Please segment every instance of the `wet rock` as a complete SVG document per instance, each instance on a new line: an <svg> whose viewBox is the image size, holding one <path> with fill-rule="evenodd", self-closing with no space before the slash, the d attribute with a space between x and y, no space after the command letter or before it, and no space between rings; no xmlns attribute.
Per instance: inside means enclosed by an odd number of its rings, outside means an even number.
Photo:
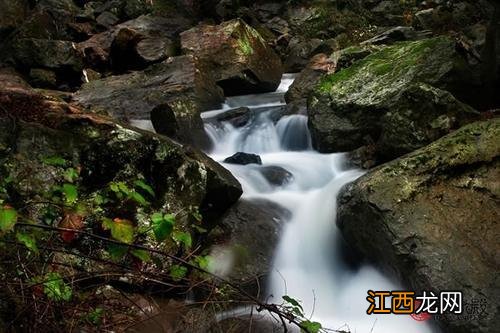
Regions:
<svg viewBox="0 0 500 333"><path fill-rule="evenodd" d="M96 22L100 25L106 28L109 28L119 22L119 18L114 15L114 14L107 11L105 11L96 17Z"/></svg>
<svg viewBox="0 0 500 333"><path fill-rule="evenodd" d="M31 86L32 84L34 87L43 88L47 88L52 89L57 87L57 77L55 72L50 70L44 69L40 69L32 68L29 74Z"/></svg>
<svg viewBox="0 0 500 333"><path fill-rule="evenodd" d="M80 72L83 68L83 63L81 58L75 47L75 44L69 41L29 38L22 38L14 41L11 46L12 50L11 57L16 66L23 68L45 68L55 70L64 70L74 72Z"/></svg>
<svg viewBox="0 0 500 333"><path fill-rule="evenodd" d="M163 17L151 15L144 15L137 18L117 25L109 30L93 36L89 39L78 44L77 47L83 54L88 65L95 69L102 71L113 68L123 71L127 69L138 69L143 68L152 62L156 62L171 56L178 54L177 48L179 32L190 28L190 22L181 16L169 17ZM114 44L114 57L112 56L113 50L112 49Z"/></svg>
<svg viewBox="0 0 500 333"><path fill-rule="evenodd" d="M279 86L282 74L281 61L274 51L267 44L257 31L241 20L232 20L217 26L203 24L182 33L181 38L181 44L183 52L195 55L205 64L219 85L223 88L226 95L235 95L257 93L274 91Z"/></svg>
<svg viewBox="0 0 500 333"><path fill-rule="evenodd" d="M282 167L278 166L264 166L258 169L269 183L276 186L283 186L287 184L293 180L293 174L287 170Z"/></svg>
<svg viewBox="0 0 500 333"><path fill-rule="evenodd" d="M471 304L482 300L485 307L479 316L436 316L446 332L494 332L498 324L498 292L499 278L496 272L499 263L498 250L498 239L500 235L498 202L499 188L498 183L500 147L500 119L495 119L470 124L443 138L402 158L376 168L345 188L339 197L338 224L344 237L350 245L388 271L394 273L406 283L409 289L419 291L438 291L455 290L463 292L464 309L470 308Z"/></svg>
<svg viewBox="0 0 500 333"><path fill-rule="evenodd" d="M308 106L310 128L314 146L322 152L349 151L374 142L377 144L382 159L394 158L429 143L452 130L476 118L476 113L468 106L454 97L467 101L475 98L475 73L461 54L457 50L454 42L444 37L412 42L403 42L387 47L356 62L351 66L334 74L325 76L316 87ZM385 139L386 133L396 133L390 135L392 142ZM440 89L448 89L452 94Z"/></svg>
<svg viewBox="0 0 500 333"><path fill-rule="evenodd" d="M224 261L233 262L227 273L227 277L232 281L242 286L254 295L259 294L258 283L265 283L266 276L270 273L274 251L278 243L284 223L290 216L290 212L277 204L266 200L239 200L227 213L221 220L219 225L221 229L218 234L213 234L212 237L216 237L212 241L217 244L213 253Z"/></svg>
<svg viewBox="0 0 500 333"><path fill-rule="evenodd" d="M392 44L399 41L413 41L422 39L430 37L431 33L430 31L417 31L412 27L403 26L399 26L390 29L362 43L363 44L371 44L375 45L382 44Z"/></svg>
<svg viewBox="0 0 500 333"><path fill-rule="evenodd" d="M250 120L252 116L250 108L244 107L240 107L225 112L222 114L216 116L215 119L218 122L227 122L231 123L235 127L242 127L246 125Z"/></svg>
<svg viewBox="0 0 500 333"><path fill-rule="evenodd" d="M29 2L25 0L0 0L0 8L2 8L0 15L0 41L12 31L20 25L26 18L28 14L29 10Z"/></svg>
<svg viewBox="0 0 500 333"><path fill-rule="evenodd" d="M138 120L153 120L153 125L161 131L168 125L170 129L161 134L172 135L174 128L179 129L172 137L186 143L190 143L200 147L206 147L209 141L203 128L203 124L200 117L200 112L204 110L217 109L223 100L222 94L211 78L207 76L197 68L196 60L191 56L171 57L166 61L150 66L146 70L122 75L112 76L99 80L92 81L84 85L73 97L76 102L97 112L106 112L115 118L123 121ZM172 126L162 121L170 122L175 117L176 126ZM155 108L155 116L151 119L150 114Z"/></svg>
<svg viewBox="0 0 500 333"><path fill-rule="evenodd" d="M326 41L316 38L305 40L301 40L298 38L292 38L288 46L287 55L284 66L286 72L298 72L305 68L313 56L321 53L330 54L338 47L334 40L328 40Z"/></svg>
<svg viewBox="0 0 500 333"><path fill-rule="evenodd" d="M257 164L261 165L262 163L261 159L259 155L246 153L242 152L238 152L224 160L225 163L234 164L246 165L251 164Z"/></svg>

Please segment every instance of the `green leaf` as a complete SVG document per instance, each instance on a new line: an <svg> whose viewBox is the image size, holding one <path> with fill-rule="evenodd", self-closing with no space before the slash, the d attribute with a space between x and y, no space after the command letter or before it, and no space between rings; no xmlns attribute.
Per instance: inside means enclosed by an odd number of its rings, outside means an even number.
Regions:
<svg viewBox="0 0 500 333"><path fill-rule="evenodd" d="M317 322L313 322L308 320L304 321L303 321L300 323L303 328L301 331L301 332L306 333L317 333L322 329L322 325L321 324Z"/></svg>
<svg viewBox="0 0 500 333"><path fill-rule="evenodd" d="M170 273L169 274L171 278L175 281L178 281L182 279L186 276L187 272L187 268L183 266L177 265L172 265L170 269Z"/></svg>
<svg viewBox="0 0 500 333"><path fill-rule="evenodd" d="M69 168L64 171L64 179L69 182L72 183L76 180L78 179L79 175L75 168Z"/></svg>
<svg viewBox="0 0 500 333"><path fill-rule="evenodd" d="M141 180L136 180L134 183L134 184L136 187L144 190L153 197L155 196L155 194L151 186L150 186L143 181Z"/></svg>
<svg viewBox="0 0 500 333"><path fill-rule="evenodd" d="M25 233L17 232L16 235L17 240L26 246L29 250L33 252L38 253L38 249L37 247L35 238L31 235Z"/></svg>
<svg viewBox="0 0 500 333"><path fill-rule="evenodd" d="M44 287L44 292L48 298L57 301L69 301L72 296L72 290L63 280L59 273L55 272L50 272L45 276L43 285Z"/></svg>
<svg viewBox="0 0 500 333"><path fill-rule="evenodd" d="M282 296L283 300L293 306L298 307L302 312L303 310L303 309L299 302L295 299L287 295L283 295L285 296Z"/></svg>
<svg viewBox="0 0 500 333"><path fill-rule="evenodd" d="M116 218L113 220L105 218L103 221L102 225L105 230L110 230L112 238L118 241L129 244L133 242L134 238L134 226L132 222L128 220L124 219L120 219Z"/></svg>
<svg viewBox="0 0 500 333"><path fill-rule="evenodd" d="M208 256L197 256L195 259L196 264L202 269L206 271L209 271L212 259L211 257L207 255Z"/></svg>
<svg viewBox="0 0 500 333"><path fill-rule="evenodd" d="M90 322L95 325L99 325L101 323L103 315L104 315L104 309L100 308L101 307L96 307L95 309L90 312L89 312L87 317Z"/></svg>
<svg viewBox="0 0 500 333"><path fill-rule="evenodd" d="M11 231L16 223L18 218L17 211L13 208L9 206L5 206L2 208L0 208L0 233L5 233Z"/></svg>
<svg viewBox="0 0 500 333"><path fill-rule="evenodd" d="M128 250L128 247L126 246L115 244L109 244L107 248L107 251L112 259L116 261L118 261L122 259L124 257Z"/></svg>
<svg viewBox="0 0 500 333"><path fill-rule="evenodd" d="M142 261L143 262L150 262L151 260L151 258L149 252L145 250L139 249L135 249L131 251L131 254Z"/></svg>
<svg viewBox="0 0 500 333"><path fill-rule="evenodd" d="M59 166L63 167L66 166L68 162L63 158L58 156L54 156L50 157L46 157L42 158L42 162L48 165L55 166Z"/></svg>
<svg viewBox="0 0 500 333"><path fill-rule="evenodd" d="M128 197L143 206L147 206L149 203L142 195L135 191L131 191L128 193Z"/></svg>
<svg viewBox="0 0 500 333"><path fill-rule="evenodd" d="M62 193L63 191L65 197L66 203L70 204L74 204L77 200L78 196L78 191L76 186L72 184L65 183L62 187Z"/></svg>
<svg viewBox="0 0 500 333"><path fill-rule="evenodd" d="M177 231L172 234L172 237L176 242L184 244L184 247L187 249L191 248L192 244L192 239L190 234L186 232L183 232Z"/></svg>
<svg viewBox="0 0 500 333"><path fill-rule="evenodd" d="M154 213L151 217L153 231L158 242L162 242L169 237L173 230L173 227L175 223L175 216L171 214L166 214L164 215L160 213Z"/></svg>

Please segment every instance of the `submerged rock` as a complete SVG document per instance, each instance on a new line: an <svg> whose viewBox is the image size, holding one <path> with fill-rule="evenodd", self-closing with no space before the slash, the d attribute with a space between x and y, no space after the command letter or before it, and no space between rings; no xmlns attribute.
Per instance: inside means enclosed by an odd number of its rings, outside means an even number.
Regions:
<svg viewBox="0 0 500 333"><path fill-rule="evenodd" d="M278 166L264 166L258 169L269 183L276 186L282 186L287 184L293 180L293 174L287 170L282 167Z"/></svg>
<svg viewBox="0 0 500 333"><path fill-rule="evenodd" d="M464 320L464 316L444 315L437 318L448 332L495 332L498 326L498 287L500 282L497 272L500 263L498 255L498 240L500 236L498 201L499 193L500 119L496 119L470 124L413 153L373 170L345 188L339 197L338 224L344 237L351 246L387 270L393 272L406 283L411 290L441 291L454 290L463 292L463 303L464 309L482 300L485 307L477 317L473 315Z"/></svg>
<svg viewBox="0 0 500 333"><path fill-rule="evenodd" d="M152 65L145 70L122 75L112 76L99 80L95 80L86 84L73 96L76 102L97 112L106 112L113 117L122 121L139 120L152 120L156 130L161 134L167 135L186 143L190 143L200 147L206 147L209 141L203 128L200 112L204 110L216 109L223 100L222 92L215 84L211 78L197 68L196 60L191 56L172 57L161 63ZM152 119L149 114L154 110Z"/></svg>
<svg viewBox="0 0 500 333"><path fill-rule="evenodd" d="M225 163L234 164L246 165L249 164L257 164L261 165L262 161L259 155L246 153L242 152L238 152L224 160Z"/></svg>
<svg viewBox="0 0 500 333"><path fill-rule="evenodd" d="M203 24L181 33L181 44L183 52L195 55L205 64L216 80L218 85L222 87L226 95L239 95L275 91L280 83L282 72L281 62L278 56L260 35L257 31L241 20L231 20L216 26Z"/></svg>
<svg viewBox="0 0 500 333"><path fill-rule="evenodd" d="M474 73L467 63L465 58L458 52L454 42L446 37L439 37L418 41L397 43L373 54L336 73L324 77L316 87L308 106L310 128L314 146L321 152L333 152L353 150L367 144L376 143L382 160L396 157L429 143L453 129L476 118L476 114L470 107L454 98L465 100L473 98L474 90L470 88L474 82ZM441 89L449 90L451 94Z"/></svg>

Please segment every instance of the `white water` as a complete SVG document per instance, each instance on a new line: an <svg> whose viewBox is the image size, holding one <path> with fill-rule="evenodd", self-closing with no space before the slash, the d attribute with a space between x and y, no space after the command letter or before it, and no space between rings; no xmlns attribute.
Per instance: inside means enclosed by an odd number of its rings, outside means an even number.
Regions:
<svg viewBox="0 0 500 333"><path fill-rule="evenodd" d="M287 223L275 255L273 272L269 279L268 294L275 296L269 301L281 304L283 295L288 295L301 301L306 314L312 314L312 319L331 329L343 329L351 332L396 333L422 333L431 332L430 325L415 321L408 316L386 315L366 315L368 304L366 300L367 290L402 290L401 286L388 279L371 266L365 265L355 269L346 264L340 252L341 240L335 224L337 194L343 185L354 180L362 174L360 170L346 169L346 160L344 154L320 154L312 150L306 116L297 115L285 116L274 124L272 114L284 106L283 95L293 81L293 76L284 76L281 87L275 93L228 98L222 109L204 113L202 117L207 120L234 107L247 106L255 113L251 122L242 128L235 128L228 123L206 122L205 129L215 145L210 156L220 162L237 152L259 153L264 165L281 166L293 174L293 180L282 187L274 187L260 174L258 165L242 165L222 164L240 180L244 191L243 198L263 198L278 203L292 212L292 219Z"/></svg>

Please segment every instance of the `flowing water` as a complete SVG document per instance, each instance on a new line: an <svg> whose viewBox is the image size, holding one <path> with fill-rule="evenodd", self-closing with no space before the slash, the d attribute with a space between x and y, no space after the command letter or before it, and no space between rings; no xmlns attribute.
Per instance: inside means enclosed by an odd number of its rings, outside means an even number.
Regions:
<svg viewBox="0 0 500 333"><path fill-rule="evenodd" d="M347 329L351 332L410 333L420 333L431 332L429 325L416 321L405 315L365 315L369 304L366 300L367 290L402 290L401 286L391 281L369 265L354 267L347 262L342 251L342 241L335 224L337 194L344 185L362 175L360 170L349 168L344 154L321 154L313 150L307 124L307 117L303 115L284 115L284 94L293 80L293 76L285 75L277 92L273 93L228 98L222 109L202 113L206 130L213 143L213 148L209 155L232 172L243 186L243 199L257 198L270 200L283 206L293 214L286 224L275 254L273 269L268 285L268 295L272 295L271 302L281 303L283 294L301 300L305 314L312 314L312 319L331 329ZM225 164L223 160L237 152L260 154L264 166L280 166L294 175L289 182L281 186L271 185L260 172L261 166L255 164L243 165ZM230 122L213 120L230 109L243 106L249 108L251 115L249 122L242 127L236 128Z"/></svg>

